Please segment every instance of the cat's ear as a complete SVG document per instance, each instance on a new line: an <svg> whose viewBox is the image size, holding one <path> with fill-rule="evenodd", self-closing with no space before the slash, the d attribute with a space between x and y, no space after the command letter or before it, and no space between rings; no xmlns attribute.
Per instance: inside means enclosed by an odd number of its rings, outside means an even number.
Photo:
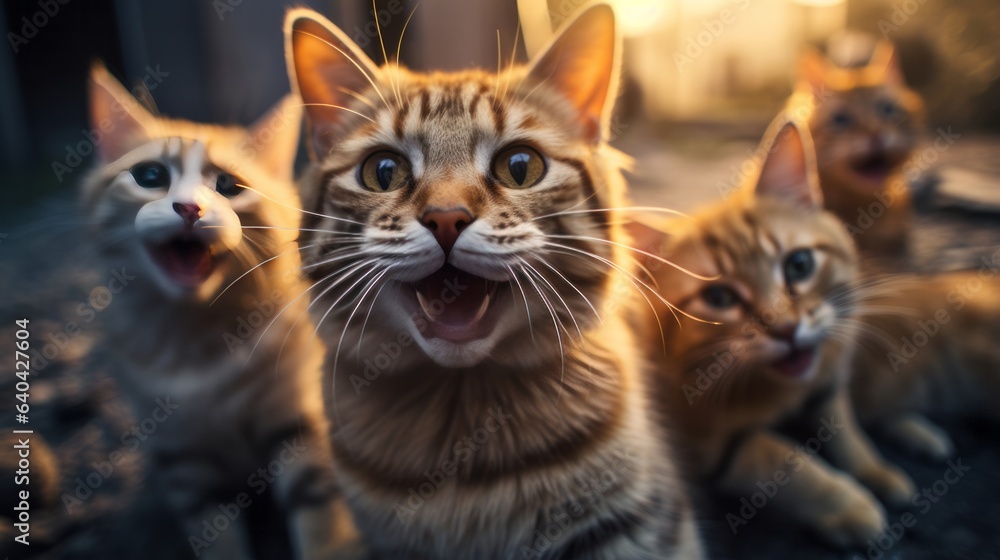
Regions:
<svg viewBox="0 0 1000 560"><path fill-rule="evenodd" d="M883 83L896 86L905 86L905 79L899 62L899 58L895 48L891 42L882 40L877 43L868 66L881 75Z"/></svg>
<svg viewBox="0 0 1000 560"><path fill-rule="evenodd" d="M295 94L289 94L283 98L263 116L250 126L247 132L249 141L255 148L254 153L259 163L276 177L292 177L298 147L303 109L301 100Z"/></svg>
<svg viewBox="0 0 1000 560"><path fill-rule="evenodd" d="M817 209L822 207L822 196L819 184L813 145L806 127L801 127L793 121L780 118L772 126L762 143L757 153L766 153L755 188L756 195L777 198L807 209Z"/></svg>
<svg viewBox="0 0 1000 560"><path fill-rule="evenodd" d="M828 62L825 56L816 49L812 47L807 46L802 52L799 57L797 69L797 80L801 87L806 87L809 91L816 92L823 91L826 87L828 68Z"/></svg>
<svg viewBox="0 0 1000 560"><path fill-rule="evenodd" d="M626 213L624 224L625 229L631 239L631 246L637 249L658 255L662 246L668 237L666 222L654 216L635 211Z"/></svg>
<svg viewBox="0 0 1000 560"><path fill-rule="evenodd" d="M323 16L309 9L293 9L286 15L285 25L286 57L293 91L297 92L305 104L308 125L310 154L314 157L321 157L329 152L335 140L335 132L343 117L350 114L345 108L353 104L362 93L374 86L378 73L377 67L348 36Z"/></svg>
<svg viewBox="0 0 1000 560"><path fill-rule="evenodd" d="M553 40L535 57L530 66L529 77L554 88L567 98L576 110L588 141L596 141L607 137L607 129L619 85L620 63L620 38L617 30L613 10L607 4L593 4L562 27Z"/></svg>
<svg viewBox="0 0 1000 560"><path fill-rule="evenodd" d="M117 160L131 150L149 139L149 130L156 118L147 110L110 74L102 63L96 62L92 65L89 83L89 115L92 129L101 131L103 136L95 146L101 159L106 162Z"/></svg>

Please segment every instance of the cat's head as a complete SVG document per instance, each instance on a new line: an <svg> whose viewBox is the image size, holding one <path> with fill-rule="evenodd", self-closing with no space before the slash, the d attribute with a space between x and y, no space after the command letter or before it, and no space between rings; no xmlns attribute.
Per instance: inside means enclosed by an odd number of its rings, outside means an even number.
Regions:
<svg viewBox="0 0 1000 560"><path fill-rule="evenodd" d="M289 96L249 129L199 124L156 117L144 107L101 65L94 65L90 81L90 117L93 129L100 132L95 148L99 166L85 181L82 194L82 209L95 234L95 242L104 254L155 280L155 284L167 297L204 302L255 264L285 249L294 241L298 223L298 194L291 177L301 122L301 103Z"/></svg>
<svg viewBox="0 0 1000 560"><path fill-rule="evenodd" d="M307 257L322 265L310 266L324 309L344 300L380 318L367 323L392 332L364 333L382 341L408 332L431 360L448 367L468 367L489 358L530 363L559 350L559 338L577 336L573 317L583 330L596 320L590 305L599 306L608 274L607 259L616 259L611 239L619 229L608 211L593 211L616 206L623 193L612 181L607 147L603 145L618 79L618 41L613 13L607 5L595 5L567 24L551 43L526 66L511 65L497 74L477 70L449 73L415 73L391 63L378 67L340 30L316 12L294 9L286 20L287 53L292 82L307 106L310 150L316 162L304 185L308 210L328 216L309 223L306 244L319 244ZM526 338L516 351L493 352L499 343L514 336ZM368 294L343 299L338 296L352 288Z"/></svg>
<svg viewBox="0 0 1000 560"><path fill-rule="evenodd" d="M856 276L856 255L850 236L836 217L823 210L807 131L780 117L772 126L760 150L768 152L755 184L691 217L673 220L665 226L653 227L640 223L629 228L638 242L650 252L709 279L701 279L652 259L644 264L651 269L662 296L684 313L675 313L661 305L658 317L666 334L667 354L678 366L691 373L713 361L720 361L735 376L751 370L795 382L809 378L816 371L817 353L851 311L844 294Z"/></svg>
<svg viewBox="0 0 1000 560"><path fill-rule="evenodd" d="M892 43L879 42L867 65L851 68L838 67L816 51L810 50L803 54L799 67L799 90L811 94L814 109L809 123L817 151L817 162L824 179L831 177L838 183L869 191L883 188L888 177L900 169L916 146L924 115L923 104L918 94L907 87Z"/></svg>

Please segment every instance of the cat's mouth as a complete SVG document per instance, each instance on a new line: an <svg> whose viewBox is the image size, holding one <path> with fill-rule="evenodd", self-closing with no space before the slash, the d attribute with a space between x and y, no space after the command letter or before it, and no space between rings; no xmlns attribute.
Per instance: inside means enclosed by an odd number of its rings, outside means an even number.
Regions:
<svg viewBox="0 0 1000 560"><path fill-rule="evenodd" d="M500 287L507 283L492 281L472 274L447 264L424 279L406 285L413 293L411 304L421 320L417 324L425 338L437 338L456 343L460 343L483 338L489 335L493 328L501 294Z"/></svg>
<svg viewBox="0 0 1000 560"><path fill-rule="evenodd" d="M795 379L802 378L811 368L815 360L817 352L815 347L807 348L793 347L789 353L784 357L773 363L772 366L781 376Z"/></svg>
<svg viewBox="0 0 1000 560"><path fill-rule="evenodd" d="M902 158L887 151L878 151L863 156L854 160L851 165L851 169L862 178L872 182L882 183L891 175L894 170L901 162Z"/></svg>
<svg viewBox="0 0 1000 560"><path fill-rule="evenodd" d="M180 235L160 244L147 244L147 250L155 264L173 281L182 287L193 288L202 284L212 273L215 263L212 247L203 241L193 236L187 235Z"/></svg>

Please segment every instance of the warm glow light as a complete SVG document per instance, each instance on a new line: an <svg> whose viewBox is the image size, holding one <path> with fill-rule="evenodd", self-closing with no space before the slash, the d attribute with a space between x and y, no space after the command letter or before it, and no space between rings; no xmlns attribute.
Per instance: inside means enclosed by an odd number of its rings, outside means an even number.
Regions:
<svg viewBox="0 0 1000 560"><path fill-rule="evenodd" d="M627 36L639 36L652 30L659 24L666 14L668 1L660 0L614 0L615 15L618 19L622 33Z"/></svg>
<svg viewBox="0 0 1000 560"><path fill-rule="evenodd" d="M827 7L842 4L845 0L792 0L797 4L805 6L814 7Z"/></svg>

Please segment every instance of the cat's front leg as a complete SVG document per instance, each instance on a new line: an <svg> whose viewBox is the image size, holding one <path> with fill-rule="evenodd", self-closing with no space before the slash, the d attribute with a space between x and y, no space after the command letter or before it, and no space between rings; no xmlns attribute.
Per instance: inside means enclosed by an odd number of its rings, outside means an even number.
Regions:
<svg viewBox="0 0 1000 560"><path fill-rule="evenodd" d="M953 441L946 431L922 415L913 413L886 421L883 426L885 435L908 452L912 454L942 462L954 455L955 449Z"/></svg>
<svg viewBox="0 0 1000 560"><path fill-rule="evenodd" d="M832 468L818 457L808 457L796 451L794 442L762 429L745 436L734 451L731 463L719 482L720 489L735 495L747 497L761 492L762 485L770 483L776 488L765 507L779 507L786 515L800 520L834 545L845 547L862 545L882 533L886 515L875 497L852 478Z"/></svg>
<svg viewBox="0 0 1000 560"><path fill-rule="evenodd" d="M873 491L886 503L892 506L903 506L910 502L916 491L916 487L908 475L883 459L856 421L847 391L841 390L816 409L818 430L827 429L829 439L824 445L824 450L834 465L850 473Z"/></svg>

